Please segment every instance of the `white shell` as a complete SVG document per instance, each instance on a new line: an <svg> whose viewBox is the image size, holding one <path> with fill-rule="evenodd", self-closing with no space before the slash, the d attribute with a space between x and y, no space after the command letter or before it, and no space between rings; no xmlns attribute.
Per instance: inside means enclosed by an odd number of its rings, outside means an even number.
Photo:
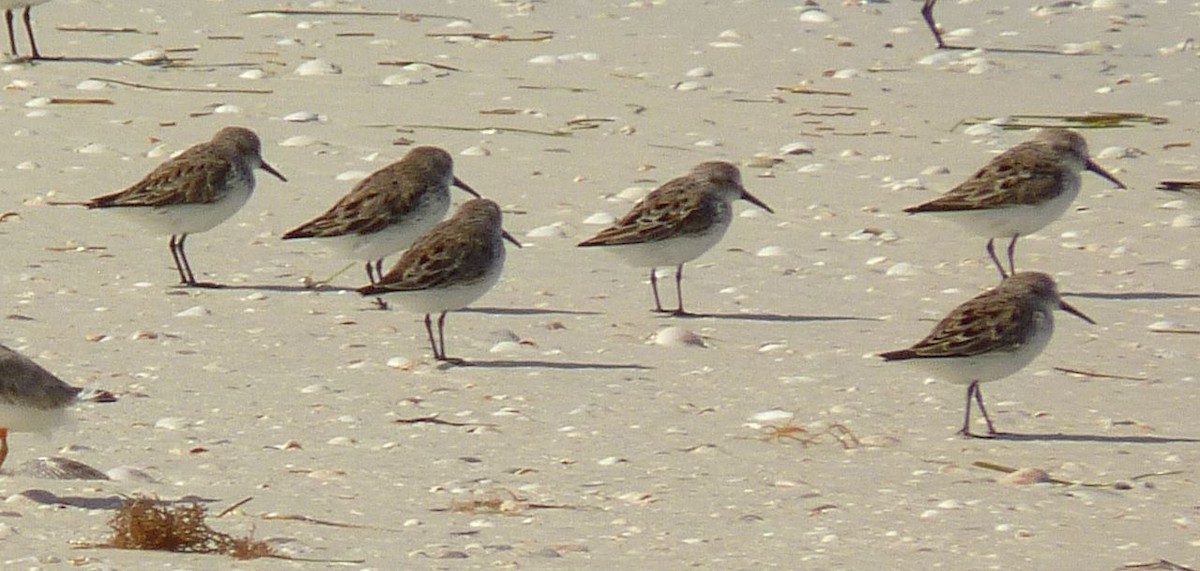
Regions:
<svg viewBox="0 0 1200 571"><path fill-rule="evenodd" d="M337 75L342 73L342 67L323 59L315 59L304 62L298 66L293 73L297 75L308 76Z"/></svg>
<svg viewBox="0 0 1200 571"><path fill-rule="evenodd" d="M302 123L309 122L314 122L319 120L319 116L315 113L306 111L299 111L285 115L282 119L285 121Z"/></svg>
<svg viewBox="0 0 1200 571"><path fill-rule="evenodd" d="M706 347L704 340L697 334L689 330L676 326L671 326L660 330L655 334L653 342L657 345L669 347Z"/></svg>

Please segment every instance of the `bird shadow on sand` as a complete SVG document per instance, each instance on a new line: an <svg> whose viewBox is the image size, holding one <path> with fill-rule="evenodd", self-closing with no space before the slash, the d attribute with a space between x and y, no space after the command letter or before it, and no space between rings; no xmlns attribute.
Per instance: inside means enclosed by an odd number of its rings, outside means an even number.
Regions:
<svg viewBox="0 0 1200 571"><path fill-rule="evenodd" d="M564 362L536 360L525 360L515 359L513 360L470 360L451 366L455 368L519 369L528 368L537 368L561 370L650 370L654 368L636 364L599 363L572 362L568 361Z"/></svg>
<svg viewBox="0 0 1200 571"><path fill-rule="evenodd" d="M1065 297L1076 297L1088 299L1120 301L1162 301L1200 298L1200 293L1145 292L1123 292L1119 293L1099 292L1063 292L1061 295Z"/></svg>
<svg viewBox="0 0 1200 571"><path fill-rule="evenodd" d="M941 50L970 51L981 49L990 53L1015 54L1038 55L1049 55L1074 57L1086 55L1091 55L1086 53L1074 53L1066 52L1049 48L1014 48L992 47L966 46L964 45L946 45Z"/></svg>
<svg viewBox="0 0 1200 571"><path fill-rule="evenodd" d="M1069 442L1092 443L1157 444L1186 443L1200 443L1200 438L1143 436L1119 436L1084 434L1068 434L1058 433L1036 434L1011 433L1003 432L992 436L990 440L1012 441L1019 442Z"/></svg>
<svg viewBox="0 0 1200 571"><path fill-rule="evenodd" d="M878 318L868 317L830 315L826 316L816 315L790 315L767 313L689 313L681 315L670 313L661 313L660 317L667 318L690 319L712 319L766 322L798 323L817 322L852 321L862 321L875 322L882 320Z"/></svg>
<svg viewBox="0 0 1200 571"><path fill-rule="evenodd" d="M181 285L174 286L175 289L184 290L190 289L220 291L224 290L233 291L262 291L280 293L302 293L306 292L319 293L357 293L356 288L324 285L315 287L298 284L293 285L279 284L260 285L252 284L218 284L211 287L193 287Z"/></svg>
<svg viewBox="0 0 1200 571"><path fill-rule="evenodd" d="M461 313L480 313L494 315L510 315L517 316L540 315L578 315L582 316L601 315L601 312L563 309L524 308L502 307L471 307L460 310Z"/></svg>
<svg viewBox="0 0 1200 571"><path fill-rule="evenodd" d="M13 58L10 63L32 64L32 65L52 63L77 63L98 64L113 65L125 63L136 63L125 57L83 56L43 56L35 59L28 57Z"/></svg>
<svg viewBox="0 0 1200 571"><path fill-rule="evenodd" d="M37 489L30 489L19 494L28 500L41 505L52 506L67 506L91 510L119 510L127 503L128 497L117 495L113 496L91 497L63 495L58 495L47 490ZM187 505L199 503L211 503L218 500L194 496L188 496L175 500L156 500L159 505Z"/></svg>

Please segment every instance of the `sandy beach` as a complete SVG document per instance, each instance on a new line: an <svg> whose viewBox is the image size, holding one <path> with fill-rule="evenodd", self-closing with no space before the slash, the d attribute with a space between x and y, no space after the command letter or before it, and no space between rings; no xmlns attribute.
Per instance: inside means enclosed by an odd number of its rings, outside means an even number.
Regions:
<svg viewBox="0 0 1200 571"><path fill-rule="evenodd" d="M7 569L866 569L1182 569L1200 566L1200 427L1187 411L1200 403L1200 201L1154 188L1162 180L1200 180L1199 3L1108 1L1033 10L1025 3L941 1L936 12L949 44L983 50L936 50L915 2L619 1L204 2L55 0L32 10L39 50L65 60L2 65L0 199L2 341L72 384L112 390L121 402L77 408L75 425L46 438L17 432L0 480L0 567ZM1017 247L1017 268L1047 272L1094 326L1060 313L1050 347L1026 370L983 388L1001 439L958 438L965 390L875 355L916 343L945 314L998 280L981 240L948 222L907 216L901 211L951 189L1003 150L1028 139L1032 125L1080 127L1096 161L1130 187L1123 191L1089 172L1071 210ZM431 358L420 315L381 310L352 290L367 283L359 262L321 289L307 287L350 264L315 242L279 240L281 234L324 211L363 177L418 145L440 146L454 155L456 176L503 207L506 227L525 247L509 249L502 281L473 307L447 317L447 350L473 366L443 367ZM232 124L254 129L286 183L260 172L254 196L233 219L187 241L196 278L228 285L222 289L179 289L165 236L155 236L111 213L47 204L87 199L126 188L170 156ZM707 159L738 163L747 189L776 211L772 215L741 202L723 242L684 269L688 319L655 315L646 272L604 252L575 247L654 188ZM252 499L209 524L221 531L263 539L287 557L337 561L322 563L80 547L105 541L114 509L131 494L204 503L213 515ZM120 477L112 481L51 480L20 474L23 462L60 455ZM413 17L355 14L247 14L255 10L392 11L400 5ZM1043 470L1056 481L1028 484L990 467ZM1135 114L1107 128L1063 118L1117 112ZM694 333L703 344L655 342L668 326ZM670 278L661 281L665 306L675 302Z"/></svg>

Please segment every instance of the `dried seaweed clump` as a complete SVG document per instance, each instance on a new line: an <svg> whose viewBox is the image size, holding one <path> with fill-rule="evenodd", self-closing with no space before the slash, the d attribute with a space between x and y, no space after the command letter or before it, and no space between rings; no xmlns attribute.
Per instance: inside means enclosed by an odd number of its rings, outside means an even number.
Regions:
<svg viewBox="0 0 1200 571"><path fill-rule="evenodd" d="M213 529L206 524L206 508L196 503L171 506L158 500L144 497L128 498L117 511L110 524L114 534L109 546L122 549L147 550L193 553L211 553L227 555L237 559L249 559L278 556L267 543L249 538L237 538Z"/></svg>

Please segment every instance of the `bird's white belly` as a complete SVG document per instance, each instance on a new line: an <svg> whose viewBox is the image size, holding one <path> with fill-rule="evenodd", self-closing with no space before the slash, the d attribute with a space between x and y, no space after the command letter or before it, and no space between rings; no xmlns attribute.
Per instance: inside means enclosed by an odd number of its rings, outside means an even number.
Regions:
<svg viewBox="0 0 1200 571"><path fill-rule="evenodd" d="M197 204L186 204L157 207L122 207L110 208L127 219L143 226L156 234L167 235L177 235L201 233L210 230L234 215L244 206L251 196L253 189L252 185L240 185L230 190L223 198L213 203Z"/></svg>
<svg viewBox="0 0 1200 571"><path fill-rule="evenodd" d="M443 193L445 200L429 199L400 221L371 234L362 234L354 233L320 239L322 244L327 244L342 256L357 260L370 261L381 259L408 248L443 219L450 206L448 193Z"/></svg>
<svg viewBox="0 0 1200 571"><path fill-rule="evenodd" d="M652 242L609 246L602 248L616 255L635 267L660 267L677 266L695 259L709 250L721 240L729 226L728 220L725 224L715 224L706 231Z"/></svg>
<svg viewBox="0 0 1200 571"><path fill-rule="evenodd" d="M62 407L46 409L41 409L34 407L26 407L0 402L0 428L4 428L12 432L37 433L47 435L56 428L70 423L67 409Z"/></svg>
<svg viewBox="0 0 1200 571"><path fill-rule="evenodd" d="M421 314L434 314L462 309L479 299L497 283L501 275L505 259L504 249L500 247L500 254L493 262L486 273L479 279L469 283L454 285L442 288L424 290L391 292L383 295L389 303L393 303L405 311Z"/></svg>
<svg viewBox="0 0 1200 571"><path fill-rule="evenodd" d="M1062 193L1042 203L1034 205L1015 205L984 210L927 213L962 225L967 231L986 238L1008 238L1016 235L1025 236L1040 230L1061 217L1069 208L1079 193L1080 185L1077 176L1073 184L1069 184Z"/></svg>
<svg viewBox="0 0 1200 571"><path fill-rule="evenodd" d="M1013 352L993 352L971 357L951 358L929 358L912 360L913 364L919 366L931 376L941 381L956 384L969 384L976 381L983 383L999 380L1012 375L1028 366L1047 346L1052 336L1053 330L1052 318L1045 316L1039 320L1036 330L1019 349Z"/></svg>

